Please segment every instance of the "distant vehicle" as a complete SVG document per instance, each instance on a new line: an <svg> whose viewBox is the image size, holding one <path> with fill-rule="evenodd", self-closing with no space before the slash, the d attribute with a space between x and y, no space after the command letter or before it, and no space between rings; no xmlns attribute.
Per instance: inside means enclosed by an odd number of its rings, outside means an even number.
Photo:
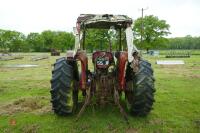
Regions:
<svg viewBox="0 0 200 133"><path fill-rule="evenodd" d="M60 52L59 51L55 49L51 49L51 56L60 56Z"/></svg>
<svg viewBox="0 0 200 133"><path fill-rule="evenodd" d="M159 51L157 50L149 50L147 54L154 56L159 56Z"/></svg>

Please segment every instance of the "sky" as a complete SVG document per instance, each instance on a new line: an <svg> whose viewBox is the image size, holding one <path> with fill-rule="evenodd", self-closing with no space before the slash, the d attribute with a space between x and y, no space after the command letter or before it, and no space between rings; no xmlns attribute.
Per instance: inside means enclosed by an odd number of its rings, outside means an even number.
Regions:
<svg viewBox="0 0 200 133"><path fill-rule="evenodd" d="M188 35L196 36L200 36L200 0L0 0L0 29L15 30L27 34L31 32L42 32L43 30L47 30L66 31L71 32L76 22L77 17L81 14L122 14L127 15L134 20L141 16L141 8L147 9L144 11L144 15L151 15L158 16L159 19L164 19L170 25L170 29L171 35L168 37L180 37Z"/></svg>

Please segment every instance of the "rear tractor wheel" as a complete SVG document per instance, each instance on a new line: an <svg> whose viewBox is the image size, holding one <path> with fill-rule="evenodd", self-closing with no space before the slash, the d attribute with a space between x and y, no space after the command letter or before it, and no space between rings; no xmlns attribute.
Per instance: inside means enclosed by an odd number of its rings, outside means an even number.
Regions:
<svg viewBox="0 0 200 133"><path fill-rule="evenodd" d="M125 91L126 100L126 104L128 109L132 115L141 116L145 116L152 110L153 102L155 101L154 98L154 91L155 93L154 83L153 70L150 63L144 60L140 60L139 63L139 68L138 72L135 73L130 66L130 64L128 64L126 74L127 88L128 86L126 93Z"/></svg>
<svg viewBox="0 0 200 133"><path fill-rule="evenodd" d="M50 89L51 96L52 108L55 114L60 115L67 115L72 113L76 108L78 100L78 90L75 86L76 81L78 80L76 74L77 76L77 66L76 62L70 61L70 62L68 61L64 58L59 58L61 59L57 59L56 63L54 64L54 68L52 72L51 87L51 91Z"/></svg>

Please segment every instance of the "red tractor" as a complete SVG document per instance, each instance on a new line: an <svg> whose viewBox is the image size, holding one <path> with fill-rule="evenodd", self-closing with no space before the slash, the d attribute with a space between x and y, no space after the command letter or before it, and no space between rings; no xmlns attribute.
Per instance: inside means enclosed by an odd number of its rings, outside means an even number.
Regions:
<svg viewBox="0 0 200 133"><path fill-rule="evenodd" d="M59 115L68 115L73 113L77 109L79 93L81 91L85 101L78 115L78 118L82 113L86 107L95 96L96 105L104 105L109 102L113 102L119 107L121 112L126 118L126 114L121 105L120 97L124 91L127 109L132 115L145 116L151 111L154 100L154 91L155 93L153 71L150 63L140 57L137 49L133 43L133 32L131 27L132 19L124 15L115 15L105 14L101 15L89 14L83 14L78 17L74 34L75 34L75 46L74 51L67 51L66 57L57 59L52 72L51 89L51 99L53 111ZM112 51L112 44L109 42L109 49L96 51L92 53L92 61L94 69L93 71L88 69L88 58L85 48L88 29L102 29L110 31L114 31L118 33L118 41L116 51ZM126 50L123 51L123 41L126 45ZM122 33L126 37L122 38ZM77 64L81 64L79 69Z"/></svg>

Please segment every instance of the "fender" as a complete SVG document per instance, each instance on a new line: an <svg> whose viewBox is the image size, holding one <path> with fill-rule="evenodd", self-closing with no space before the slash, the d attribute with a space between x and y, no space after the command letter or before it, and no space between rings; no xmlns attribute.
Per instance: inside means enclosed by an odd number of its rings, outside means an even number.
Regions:
<svg viewBox="0 0 200 133"><path fill-rule="evenodd" d="M119 61L118 68L119 72L118 73L119 89L122 90L124 90L125 86L125 74L126 64L128 60L128 53L124 51L123 51L119 53L118 57Z"/></svg>
<svg viewBox="0 0 200 133"><path fill-rule="evenodd" d="M67 51L67 60L79 60L81 63L81 73L80 84L80 88L83 90L87 89L86 88L86 83L87 77L86 73L88 68L88 59L85 51L82 51L80 50L76 52L75 56L73 55L73 51Z"/></svg>

